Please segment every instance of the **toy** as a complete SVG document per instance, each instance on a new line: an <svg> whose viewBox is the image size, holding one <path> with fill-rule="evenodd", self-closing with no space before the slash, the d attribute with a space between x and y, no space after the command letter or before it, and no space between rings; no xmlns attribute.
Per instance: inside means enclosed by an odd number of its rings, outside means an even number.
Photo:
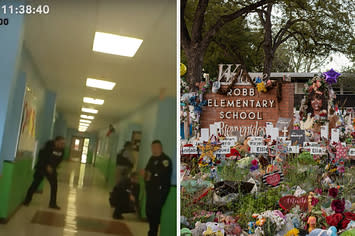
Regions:
<svg viewBox="0 0 355 236"><path fill-rule="evenodd" d="M312 216L311 215L308 219L307 224L309 224L308 232L310 233L315 229L316 225L316 217Z"/></svg>
<svg viewBox="0 0 355 236"><path fill-rule="evenodd" d="M336 227L332 226L327 230L317 229L312 230L312 232L307 235L309 236L337 236L337 231Z"/></svg>
<svg viewBox="0 0 355 236"><path fill-rule="evenodd" d="M248 222L248 234L254 234L255 232L255 222Z"/></svg>
<svg viewBox="0 0 355 236"><path fill-rule="evenodd" d="M204 231L202 235L205 236L224 236L224 224L222 223L208 222L207 224L206 222L207 230Z"/></svg>
<svg viewBox="0 0 355 236"><path fill-rule="evenodd" d="M180 235L183 236L192 236L192 235L191 231L187 228L183 228L182 230L181 228Z"/></svg>
<svg viewBox="0 0 355 236"><path fill-rule="evenodd" d="M191 230L192 236L200 236L204 233L203 232L207 230L207 227L205 223L197 222L195 224L195 228Z"/></svg>

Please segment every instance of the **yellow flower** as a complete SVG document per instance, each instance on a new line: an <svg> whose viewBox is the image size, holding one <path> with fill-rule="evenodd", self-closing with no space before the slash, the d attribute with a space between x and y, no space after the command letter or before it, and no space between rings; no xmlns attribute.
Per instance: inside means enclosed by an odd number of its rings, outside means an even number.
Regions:
<svg viewBox="0 0 355 236"><path fill-rule="evenodd" d="M262 82L257 84L257 88L258 92L267 92L267 90L264 83Z"/></svg>
<svg viewBox="0 0 355 236"><path fill-rule="evenodd" d="M295 228L291 229L291 230L287 232L285 236L298 236L299 234L299 230Z"/></svg>
<svg viewBox="0 0 355 236"><path fill-rule="evenodd" d="M187 71L187 67L182 63L180 63L180 76L184 76L185 75Z"/></svg>

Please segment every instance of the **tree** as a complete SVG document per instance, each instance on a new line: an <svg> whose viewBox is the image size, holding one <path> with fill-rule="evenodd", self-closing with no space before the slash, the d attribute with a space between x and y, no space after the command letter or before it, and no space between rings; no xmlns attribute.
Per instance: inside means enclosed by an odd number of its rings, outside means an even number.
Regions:
<svg viewBox="0 0 355 236"><path fill-rule="evenodd" d="M354 50L351 46L354 41L354 12L355 5L349 0L314 0L242 1L215 1L210 3L206 0L183 0L181 6L181 44L188 68L187 79L192 87L199 81L203 67L209 71L220 62L239 63L245 64L245 68L249 71L262 71L269 76L272 71L311 71L319 66L334 51L345 53L354 56Z"/></svg>
<svg viewBox="0 0 355 236"><path fill-rule="evenodd" d="M195 83L199 81L201 76L203 65L204 56L209 46L223 26L239 18L242 18L251 12L268 3L274 0L246 1L223 1L214 4L222 6L225 10L225 14L215 16L214 14L215 21L209 28L206 28L205 21L206 13L208 10L209 0L190 0L191 4L194 5L193 19L189 31L185 18L186 17L185 11L187 7L188 0L181 0L181 45L186 56L188 71L186 76L191 89L195 87ZM214 15L213 11L209 13Z"/></svg>
<svg viewBox="0 0 355 236"><path fill-rule="evenodd" d="M273 62L276 51L282 44L292 40L295 45L293 49L298 53L300 62L304 57L309 65L306 69L310 70L312 64L316 55L325 58L333 51L348 53L351 46L351 42L354 38L353 18L354 10L354 5L351 1L343 0L315 0L311 1L307 0L296 0L294 1L287 1L271 2L263 6L261 10L259 8L257 12L264 34L262 43L264 54L264 66L263 70L264 74L270 75L273 67Z"/></svg>

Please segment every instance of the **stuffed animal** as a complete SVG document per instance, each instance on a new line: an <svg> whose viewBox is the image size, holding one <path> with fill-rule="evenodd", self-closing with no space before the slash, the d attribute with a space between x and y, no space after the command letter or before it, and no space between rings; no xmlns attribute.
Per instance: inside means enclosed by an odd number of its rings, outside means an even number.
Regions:
<svg viewBox="0 0 355 236"><path fill-rule="evenodd" d="M327 230L323 230L318 228L317 229L313 229L312 232L309 233L308 236L337 236L337 231L336 227L332 226Z"/></svg>
<svg viewBox="0 0 355 236"><path fill-rule="evenodd" d="M204 231L202 235L205 236L224 236L224 224L222 223L208 222L207 224L206 222L207 230Z"/></svg>
<svg viewBox="0 0 355 236"><path fill-rule="evenodd" d="M308 232L311 233L316 227L316 221L317 221L316 217L312 216L311 215L308 219L307 223L309 224Z"/></svg>
<svg viewBox="0 0 355 236"><path fill-rule="evenodd" d="M192 236L192 235L191 231L187 228L182 228L180 231L180 235L183 236Z"/></svg>
<svg viewBox="0 0 355 236"><path fill-rule="evenodd" d="M200 236L204 233L203 232L207 230L207 227L205 223L197 222L195 224L195 228L191 230L192 236Z"/></svg>

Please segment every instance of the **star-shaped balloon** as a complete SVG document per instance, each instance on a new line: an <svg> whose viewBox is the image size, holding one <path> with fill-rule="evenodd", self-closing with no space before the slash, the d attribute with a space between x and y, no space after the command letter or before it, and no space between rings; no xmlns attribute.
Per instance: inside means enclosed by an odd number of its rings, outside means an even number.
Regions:
<svg viewBox="0 0 355 236"><path fill-rule="evenodd" d="M337 72L333 69L332 69L322 74L327 78L325 78L327 83L329 84L333 84L337 83L337 78L342 74Z"/></svg>

